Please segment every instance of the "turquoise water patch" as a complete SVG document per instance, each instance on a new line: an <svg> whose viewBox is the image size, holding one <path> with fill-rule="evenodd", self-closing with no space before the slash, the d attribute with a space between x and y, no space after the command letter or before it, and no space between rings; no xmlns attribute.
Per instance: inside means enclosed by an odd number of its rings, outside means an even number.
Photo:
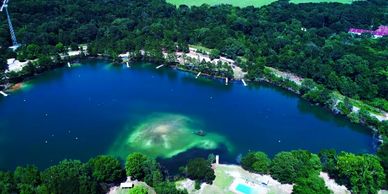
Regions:
<svg viewBox="0 0 388 194"><path fill-rule="evenodd" d="M200 130L198 122L193 119L183 115L167 113L154 113L149 116L144 118L142 122L133 127L129 126L124 131L124 133L119 136L110 150L109 154L117 156L124 159L132 152L140 152L154 158L160 157L163 158L169 158L193 148L198 148L207 150L216 149L220 144L227 145L228 150L232 150L232 147L226 139L220 135L212 133L208 133L204 136L200 136L194 133Z"/></svg>
<svg viewBox="0 0 388 194"><path fill-rule="evenodd" d="M252 194L254 193L252 188L244 184L239 184L236 186L236 190L244 194Z"/></svg>

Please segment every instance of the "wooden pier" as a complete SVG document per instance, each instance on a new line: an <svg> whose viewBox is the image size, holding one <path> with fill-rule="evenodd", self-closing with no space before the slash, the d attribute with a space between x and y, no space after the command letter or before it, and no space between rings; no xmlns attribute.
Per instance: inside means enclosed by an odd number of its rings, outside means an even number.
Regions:
<svg viewBox="0 0 388 194"><path fill-rule="evenodd" d="M5 97L9 96L7 95L9 94L4 93L6 92L0 91L0 94L4 96Z"/></svg>
<svg viewBox="0 0 388 194"><path fill-rule="evenodd" d="M244 86L248 86L247 85L244 79L242 79L242 82Z"/></svg>
<svg viewBox="0 0 388 194"><path fill-rule="evenodd" d="M199 72L196 76L196 80L201 74L201 72Z"/></svg>
<svg viewBox="0 0 388 194"><path fill-rule="evenodd" d="M164 66L164 64L160 65L155 68L158 69Z"/></svg>

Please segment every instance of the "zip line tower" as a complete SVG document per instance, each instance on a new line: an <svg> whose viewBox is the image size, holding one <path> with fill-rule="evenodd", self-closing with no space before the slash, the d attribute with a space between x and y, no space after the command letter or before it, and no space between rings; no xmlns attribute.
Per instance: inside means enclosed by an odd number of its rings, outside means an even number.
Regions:
<svg viewBox="0 0 388 194"><path fill-rule="evenodd" d="M11 36L13 46L10 47L11 49L16 50L20 45L17 41L16 37L11 20L8 10L8 4L9 0L3 0L3 3L0 9L0 12L3 12L4 9L7 17L7 20Z"/></svg>

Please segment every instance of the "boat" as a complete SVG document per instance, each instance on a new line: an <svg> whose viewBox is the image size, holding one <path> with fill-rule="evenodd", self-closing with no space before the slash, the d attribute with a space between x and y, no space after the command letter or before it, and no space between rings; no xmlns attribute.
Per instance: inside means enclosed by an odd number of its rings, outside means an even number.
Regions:
<svg viewBox="0 0 388 194"><path fill-rule="evenodd" d="M206 134L203 130L199 130L194 132L193 133L199 136L205 136Z"/></svg>

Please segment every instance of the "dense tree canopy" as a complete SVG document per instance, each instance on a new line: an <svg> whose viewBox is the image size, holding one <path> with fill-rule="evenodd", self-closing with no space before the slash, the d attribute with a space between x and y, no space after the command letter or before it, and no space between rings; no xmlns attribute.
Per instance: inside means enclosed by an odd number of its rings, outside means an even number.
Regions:
<svg viewBox="0 0 388 194"><path fill-rule="evenodd" d="M317 155L316 155L304 150L295 150L297 151L285 152L281 152L275 155L272 161L270 172L273 177L283 183L290 183L295 182L299 178L308 177L311 175L318 174L321 169L321 163Z"/></svg>
<svg viewBox="0 0 388 194"><path fill-rule="evenodd" d="M209 161L203 158L197 158L190 160L187 165L187 176L191 179L196 180L200 182L205 182L209 184L213 184L212 183L215 178L215 174L214 171L211 167L211 165Z"/></svg>
<svg viewBox="0 0 388 194"><path fill-rule="evenodd" d="M271 165L271 161L265 153L261 152L250 152L248 153L242 157L241 162L241 166L245 169L249 171L257 173L264 174L268 173L270 165Z"/></svg>
<svg viewBox="0 0 388 194"><path fill-rule="evenodd" d="M372 155L362 155L358 156L350 153L342 153L338 155L337 168L339 177L339 181L343 183L349 187L353 193L377 193L382 186L383 186L385 182L385 178L384 171L377 157Z"/></svg>
<svg viewBox="0 0 388 194"><path fill-rule="evenodd" d="M97 185L90 175L86 165L77 160L65 160L56 165L52 166L44 171L42 174L43 183L47 188L50 193L56 193L60 194L61 193L65 194L70 193L97 193Z"/></svg>
<svg viewBox="0 0 388 194"><path fill-rule="evenodd" d="M148 185L153 186L158 184L162 182L163 181L163 177L160 168L159 164L153 159L149 158L146 156L140 153L131 153L127 158L125 165L126 172L127 176L131 176L132 179L135 180L145 181Z"/></svg>
<svg viewBox="0 0 388 194"><path fill-rule="evenodd" d="M98 156L93 158L89 160L87 164L88 164L92 171L92 174L95 179L100 182L115 182L120 181L123 177L123 172L121 166L121 164L119 160L111 156L107 156L101 155L103 156Z"/></svg>
<svg viewBox="0 0 388 194"><path fill-rule="evenodd" d="M316 194L329 194L331 193L329 189L326 187L324 182L323 179L317 176L310 176L308 177L302 177L297 179L293 188L292 194L311 194L313 193Z"/></svg>
<svg viewBox="0 0 388 194"><path fill-rule="evenodd" d="M182 5L177 8L173 5L157 0L144 1L140 0L128 1L124 0L112 1L70 0L66 1L54 0L42 0L36 1L19 0L11 2L9 7L19 41L23 44L18 57L24 59L32 59L61 51L67 46L74 48L76 44L89 44L91 54L106 54L113 57L120 52L147 49L154 57L159 55L162 48L170 52L180 48L186 50L188 44L200 44L212 49L211 56L216 57L223 55L233 58L244 58L253 63L246 70L259 73L256 62L261 61L267 65L290 71L302 76L311 78L350 97L370 100L375 102L388 96L388 82L385 63L387 59L387 38L372 39L368 37L353 37L345 32L351 27L374 29L380 25L388 23L384 6L388 3L383 0L356 2L350 4L328 3L312 4L294 4L287 1L279 1L260 8L248 7L243 8L233 7L229 5L189 7ZM2 49L10 45L10 39L3 15L0 37ZM4 55L0 54L0 62Z"/></svg>

